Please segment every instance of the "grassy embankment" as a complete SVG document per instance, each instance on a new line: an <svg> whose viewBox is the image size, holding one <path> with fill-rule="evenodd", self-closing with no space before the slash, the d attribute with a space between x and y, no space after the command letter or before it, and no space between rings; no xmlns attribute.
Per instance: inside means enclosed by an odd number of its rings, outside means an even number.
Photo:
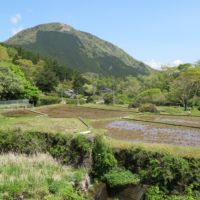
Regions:
<svg viewBox="0 0 200 200"><path fill-rule="evenodd" d="M68 166L62 165L54 159L48 154L44 154L40 153L36 155L29 155L29 156L21 154L18 155L13 153L7 154L1 154L0 159L0 198L6 199L19 198L19 196L30 199L44 199L45 196L47 200L48 199L63 199L64 194L60 194L61 189L70 189L75 193L76 193L68 182L73 181L74 183L78 183L84 179L86 175L87 171L84 169L75 170ZM72 196L73 194L68 193Z"/></svg>

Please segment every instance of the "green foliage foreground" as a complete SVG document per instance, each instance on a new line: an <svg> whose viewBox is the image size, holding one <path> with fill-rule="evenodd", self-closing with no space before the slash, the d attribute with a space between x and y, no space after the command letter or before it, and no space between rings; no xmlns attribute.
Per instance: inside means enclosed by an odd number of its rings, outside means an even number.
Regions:
<svg viewBox="0 0 200 200"><path fill-rule="evenodd" d="M19 131L4 131L0 130L0 152L7 153L11 151L16 153L33 154L38 152L49 153L54 157L60 160L61 163L66 164L72 164L73 163L75 167L79 162L79 161L86 153L90 148L90 144L89 140L85 139L85 136L80 134L75 137L72 133L68 135L59 133L55 134L38 132L28 133L22 133Z"/></svg>
<svg viewBox="0 0 200 200"><path fill-rule="evenodd" d="M131 183L136 184L140 183L154 186L158 186L161 192L157 192L153 189L149 191L149 195L163 195L172 196L176 200L175 196L180 195L188 195L188 186L192 189L190 191L200 190L200 175L199 171L200 167L200 160L192 158L185 158L178 156L171 155L158 152L153 152L133 147L127 150L116 149L112 149L106 146L102 136L97 136L94 141L92 152L93 165L92 166L93 177L99 181L104 181L111 187L124 186ZM60 163L69 165L72 164L77 167L91 148L89 139L83 135L76 136L71 134L67 135L61 134L35 133L25 133L6 131L0 131L0 151L6 153L12 151L17 153L34 154L37 152L50 153L53 157L59 159ZM47 188L51 185L51 192L58 193L64 190L65 187L72 187L61 183L63 182L49 180L48 185L45 183ZM65 176L65 180L71 181L75 179L77 182L82 175L74 173ZM16 165L12 165L11 169L7 170L13 173L19 171ZM10 191L19 192L16 188L10 190ZM42 170L43 165L37 166ZM31 180L34 180L30 178L30 184L33 184ZM23 180L20 184L24 184ZM191 199L193 193L191 192ZM73 192L76 193L78 196L78 192ZM68 190L74 190L72 188ZM191 188L192 183L193 188Z"/></svg>
<svg viewBox="0 0 200 200"><path fill-rule="evenodd" d="M48 154L37 154L28 156L21 154L8 153L10 154L1 154L0 161L0 194L1 192L0 199L15 199L22 195L27 199L49 199L48 196L50 196L54 199L67 199L72 198L82 200L85 196L82 192L78 190L80 183L86 177L87 170L83 169L76 170L66 166L61 165ZM69 180L75 183L75 187L69 184Z"/></svg>
<svg viewBox="0 0 200 200"><path fill-rule="evenodd" d="M132 174L130 171L123 168L116 167L116 168L111 169L108 173L104 174L102 178L102 181L108 184L108 186L112 188L117 187L123 186L131 184L137 185L136 184L140 183L140 176L136 174Z"/></svg>
<svg viewBox="0 0 200 200"><path fill-rule="evenodd" d="M183 195L176 195L170 196L165 193L164 192L159 190L159 186L156 186L148 188L148 190L146 194L146 199L149 200L191 200L200 199L200 192L198 191L193 192L192 190L194 186L192 184L187 187L187 185L185 191Z"/></svg>

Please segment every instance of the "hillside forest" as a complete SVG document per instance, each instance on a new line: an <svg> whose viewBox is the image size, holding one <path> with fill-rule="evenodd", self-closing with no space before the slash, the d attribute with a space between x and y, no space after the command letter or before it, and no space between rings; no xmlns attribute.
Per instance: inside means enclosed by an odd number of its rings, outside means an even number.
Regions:
<svg viewBox="0 0 200 200"><path fill-rule="evenodd" d="M89 97L93 95L93 86L94 84L95 97L95 101L104 99L105 102L109 104L125 104L134 102L143 103L152 103L158 105L180 105L186 108L189 106L200 105L200 92L199 88L200 80L200 61L198 61L194 64L190 63L181 64L176 67L162 66L160 71L157 70L156 72L150 75L138 75L136 78L130 75L126 76L112 75L107 76L104 74L100 74L88 72L82 74L67 66L60 64L57 59L53 60L25 50L21 46L17 47L14 47L0 43L0 81L0 90L1 100L7 99L30 98L30 101L37 102L41 93L51 96L60 96L63 90L72 89L79 94L79 98L85 96ZM109 88L114 90L114 96L112 92L103 93L99 91L105 88Z"/></svg>

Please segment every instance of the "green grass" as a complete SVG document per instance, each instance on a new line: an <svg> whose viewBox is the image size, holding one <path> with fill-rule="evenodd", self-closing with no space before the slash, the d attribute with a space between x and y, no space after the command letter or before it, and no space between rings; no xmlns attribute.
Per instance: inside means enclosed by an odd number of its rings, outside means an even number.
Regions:
<svg viewBox="0 0 200 200"><path fill-rule="evenodd" d="M13 195L23 195L27 198L32 199L44 199L44 196L49 196L54 197L54 190L58 192L60 187L68 185L68 182L72 181L78 184L86 177L87 170L83 169L75 170L70 167L61 165L48 154L26 155L17 155L13 153L7 154L1 154L0 159L0 196L5 196L6 194Z"/></svg>
<svg viewBox="0 0 200 200"><path fill-rule="evenodd" d="M48 132L52 132L69 133L80 131L84 131L88 130L87 126L78 119L76 118L56 118L42 117L38 118L34 117L24 117L20 118L8 118L2 121L1 122L1 129L5 130L10 129L10 130L15 129L19 129L23 131L24 132L30 132L28 131L35 132L43 132L41 131Z"/></svg>
<svg viewBox="0 0 200 200"><path fill-rule="evenodd" d="M116 148L127 149L131 147L138 148L154 152L159 152L172 155L177 155L182 157L195 158L200 158L200 148L196 147L177 146L173 145L163 144L147 143L137 142L125 141L109 137L105 136L104 135L104 140L109 147Z"/></svg>
<svg viewBox="0 0 200 200"><path fill-rule="evenodd" d="M176 115L181 115L179 114L184 115L189 115L188 111L185 112L184 108L182 107L166 106L155 106L159 109L158 110L162 112L163 111L167 113L170 113ZM193 107L195 108L191 110L191 115L195 115L200 116L200 111L197 110L197 107ZM192 107L187 108L189 109Z"/></svg>
<svg viewBox="0 0 200 200"><path fill-rule="evenodd" d="M4 104L6 105L0 104L0 107L8 107L19 106L30 105L28 104Z"/></svg>

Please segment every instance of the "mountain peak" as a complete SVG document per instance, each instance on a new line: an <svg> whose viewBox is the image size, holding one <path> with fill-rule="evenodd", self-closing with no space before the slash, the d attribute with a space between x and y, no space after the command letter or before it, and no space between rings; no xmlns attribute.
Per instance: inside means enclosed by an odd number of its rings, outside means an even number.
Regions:
<svg viewBox="0 0 200 200"><path fill-rule="evenodd" d="M76 70L80 72L88 72L101 73L109 75L130 75L137 76L140 74L147 75L155 71L144 63L135 59L128 54L123 50L119 48L115 45L109 42L103 40L87 32L79 31L68 25L61 23L50 23L46 24L41 24L34 27L23 30L11 38L3 42L10 45L20 45L26 50L30 50L43 56L53 59L57 59L60 63Z"/></svg>

